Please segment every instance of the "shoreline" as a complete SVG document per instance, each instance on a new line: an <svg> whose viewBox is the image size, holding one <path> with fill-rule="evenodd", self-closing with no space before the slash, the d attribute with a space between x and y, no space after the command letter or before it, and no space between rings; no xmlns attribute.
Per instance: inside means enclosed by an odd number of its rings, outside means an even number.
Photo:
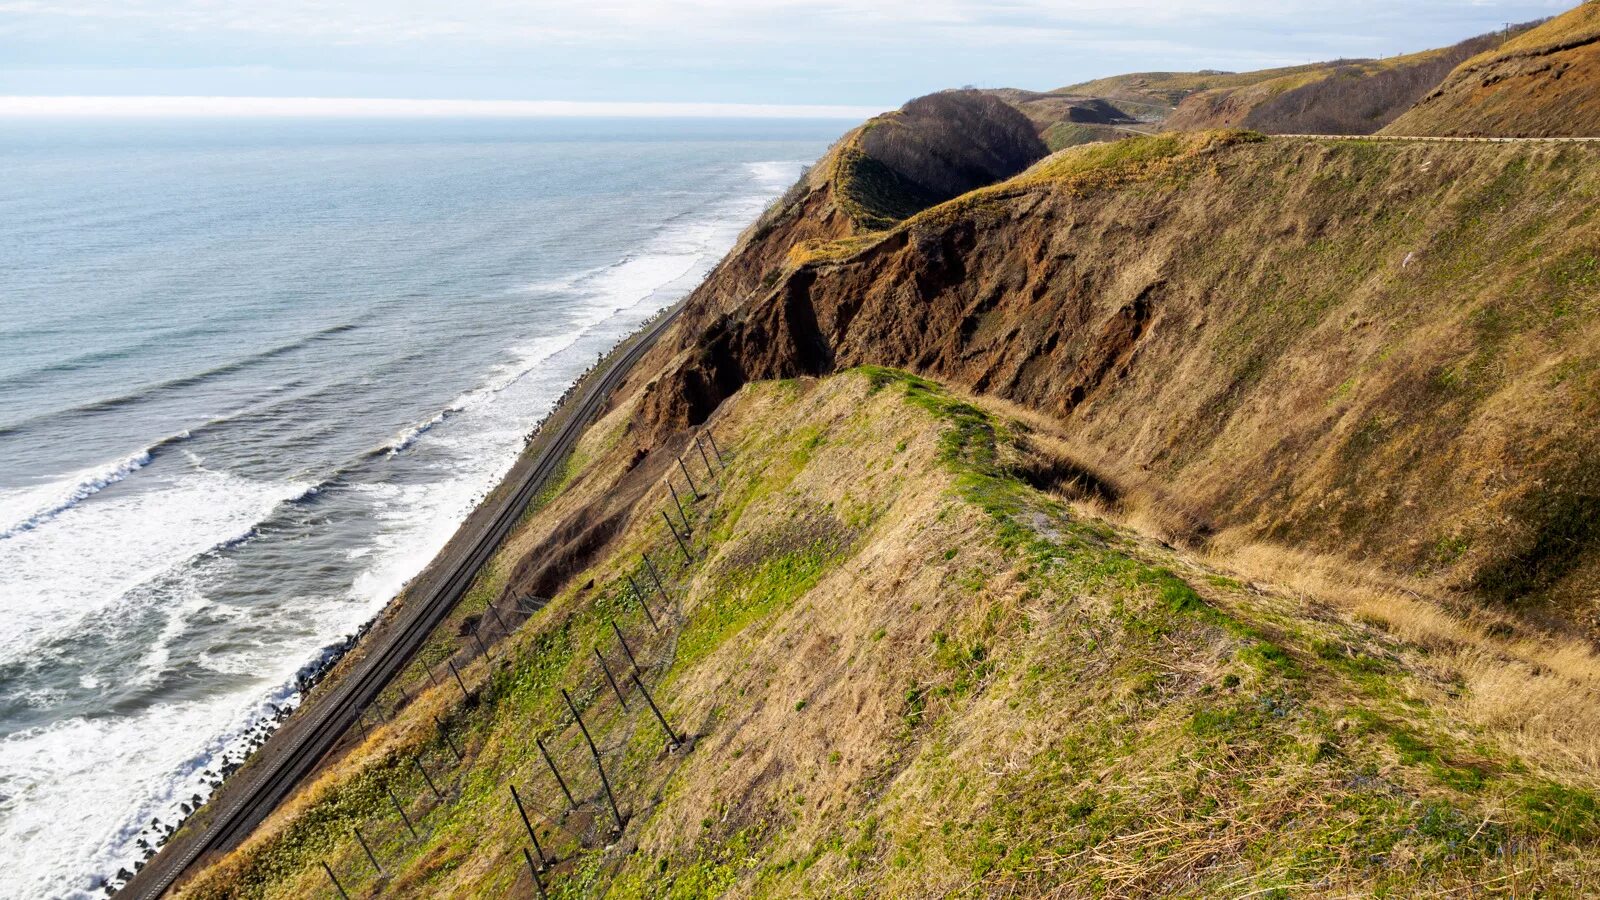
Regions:
<svg viewBox="0 0 1600 900"><path fill-rule="evenodd" d="M506 474L482 496L434 557L375 614L353 632L332 640L296 676L298 701L284 714L266 717L250 727L263 729L246 757L222 775L212 792L163 836L131 874L125 869L98 885L115 897L160 897L192 867L236 846L297 788L354 744L344 739L350 727L339 728L327 746L275 801L262 808L234 795L258 787L267 776L260 766L284 751L280 745L321 731L328 713L317 716L385 639L393 641L406 613L436 612L441 622L463 598L459 595L440 605L412 595L436 592L446 576L460 574L463 555L484 549L486 518L503 517L510 505L518 507L510 526L523 519L528 505L560 469L587 424L625 382L634 365L668 328L687 304L692 291L645 320L636 330L620 339L559 396L550 411L528 435L523 448ZM177 849L206 836L205 832L231 824L214 820L220 806L234 814L247 805L255 814L248 826L198 849ZM469 567L465 589L509 534L508 530L488 544L483 561ZM173 872L161 862L181 852L184 858ZM397 672L413 657L410 651L401 656Z"/></svg>

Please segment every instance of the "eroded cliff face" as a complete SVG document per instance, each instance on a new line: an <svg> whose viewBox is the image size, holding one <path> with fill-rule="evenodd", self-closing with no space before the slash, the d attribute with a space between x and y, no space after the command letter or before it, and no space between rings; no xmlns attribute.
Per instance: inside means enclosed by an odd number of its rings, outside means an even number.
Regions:
<svg viewBox="0 0 1600 900"><path fill-rule="evenodd" d="M1154 164L1108 162L1065 179L1029 175L926 212L883 234L793 253L781 240L753 242L732 265L744 273L731 291L722 271L698 293L640 408L643 427L659 436L702 419L743 383L871 363L903 367L1024 405L1068 424L1083 464L1109 483L1160 498L1196 522L1195 537L1221 533L1373 561L1594 628L1600 468L1593 460L1600 410L1600 234L1592 218L1600 185L1600 152L1586 147L1355 144L1278 140L1220 146Z"/></svg>

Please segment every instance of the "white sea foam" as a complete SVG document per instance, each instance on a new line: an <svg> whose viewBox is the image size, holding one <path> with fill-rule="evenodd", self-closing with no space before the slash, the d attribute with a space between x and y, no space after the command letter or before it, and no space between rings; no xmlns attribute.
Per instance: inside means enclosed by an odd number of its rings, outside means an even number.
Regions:
<svg viewBox="0 0 1600 900"><path fill-rule="evenodd" d="M0 616L10 624L0 635L0 661L19 659L37 648L42 639L69 632L74 622L122 601L139 587L178 568L201 553L247 536L281 502L305 495L310 486L291 482L263 483L228 474L188 467L128 491L108 492L91 503L76 503L36 526L10 535L3 543L6 564L0 567Z"/></svg>
<svg viewBox="0 0 1600 900"><path fill-rule="evenodd" d="M151 462L153 448L146 448L115 461L79 472L43 486L0 494L0 526L0 541L35 528L113 484L118 483Z"/></svg>
<svg viewBox="0 0 1600 900"><path fill-rule="evenodd" d="M98 897L96 877L111 874L140 856L135 843L153 817L175 824L180 806L195 794L208 793L202 770L215 765L224 752L244 749L243 727L260 716L268 702L253 691L151 708L134 717L72 718L0 738L0 790L6 815L0 816L0 846L27 850L30 865L10 868L5 880L5 896L84 898ZM108 753L112 747L138 751ZM289 698L273 694L280 703Z"/></svg>

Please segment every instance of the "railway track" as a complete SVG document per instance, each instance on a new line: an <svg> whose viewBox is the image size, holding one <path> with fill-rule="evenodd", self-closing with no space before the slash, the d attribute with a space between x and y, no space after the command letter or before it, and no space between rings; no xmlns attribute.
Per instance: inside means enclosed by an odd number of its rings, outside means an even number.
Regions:
<svg viewBox="0 0 1600 900"><path fill-rule="evenodd" d="M506 479L514 488L497 491L471 515L453 540L410 586L410 601L396 622L368 636L378 641L327 694L315 698L260 748L253 764L235 775L238 784L225 784L212 799L222 805L192 834L185 834L165 845L115 896L124 900L157 900L204 855L236 846L295 789L415 653L466 592L476 575L509 534L524 511L555 474L601 406L680 312L682 302L644 331L627 340L582 381L560 409L553 411L544 431Z"/></svg>

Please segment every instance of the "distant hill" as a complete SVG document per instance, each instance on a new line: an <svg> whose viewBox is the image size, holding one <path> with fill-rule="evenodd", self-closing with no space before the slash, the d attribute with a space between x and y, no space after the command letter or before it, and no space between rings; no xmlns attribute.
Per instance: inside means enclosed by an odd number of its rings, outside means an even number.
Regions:
<svg viewBox="0 0 1600 900"><path fill-rule="evenodd" d="M835 200L857 225L879 229L967 191L1013 176L1049 152L1036 133L1036 126L1013 106L988 93L970 90L942 91L912 100L900 109L874 118L840 140L821 167L832 175Z"/></svg>
<svg viewBox="0 0 1600 900"><path fill-rule="evenodd" d="M1034 121L1052 150L1080 143L1126 137L1130 125L1155 130L1198 131L1219 128L1246 128L1266 133L1368 134L1378 132L1434 90L1463 62L1495 58L1487 55L1537 28L1537 22L1464 40L1452 46L1383 59L1345 59L1249 72L1141 72L1108 77L1063 87L1041 95L1015 90L992 92L1016 106ZM1123 119L1100 119L1094 114L1115 110Z"/></svg>
<svg viewBox="0 0 1600 900"><path fill-rule="evenodd" d="M1265 81L1298 76L1318 75L1337 63L1315 63L1306 65L1271 69L1242 73L1205 70L1197 72L1139 72L1102 78L1056 89L1055 94L1102 97L1118 103L1137 107L1163 120L1190 96L1212 90L1242 88Z"/></svg>
<svg viewBox="0 0 1600 900"><path fill-rule="evenodd" d="M1103 97L1065 95L1053 92L1038 92L1007 88L984 92L1004 101L1019 110L1033 123L1040 137L1051 151L1086 143L1117 139L1128 134L1127 127L1136 126L1155 118L1139 104L1120 104Z"/></svg>
<svg viewBox="0 0 1600 900"><path fill-rule="evenodd" d="M1189 95L1165 123L1174 130L1200 130L1222 127L1243 127L1267 133L1373 134L1408 110L1463 61L1500 46L1515 30L1478 36L1449 47L1380 60L1347 60L1331 62L1239 86L1215 88Z"/></svg>
<svg viewBox="0 0 1600 900"><path fill-rule="evenodd" d="M1385 129L1386 133L1409 135L1463 136L1600 136L1600 4L1590 2L1521 34L1493 50L1466 60L1409 111Z"/></svg>

